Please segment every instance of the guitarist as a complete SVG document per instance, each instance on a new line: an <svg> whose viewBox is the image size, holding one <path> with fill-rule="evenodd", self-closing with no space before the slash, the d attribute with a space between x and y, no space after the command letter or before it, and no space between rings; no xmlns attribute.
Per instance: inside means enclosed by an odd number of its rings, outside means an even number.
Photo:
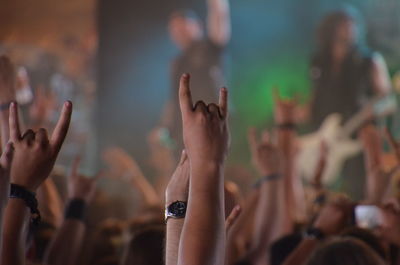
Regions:
<svg viewBox="0 0 400 265"><path fill-rule="evenodd" d="M358 111L371 98L378 95L382 96L387 95L392 91L385 61L379 54L368 49L362 43L362 32L358 17L353 9L344 9L332 12L325 17L320 24L317 31L317 49L312 59L310 72L313 88L313 99L310 109L311 128L317 130L325 118L330 114L337 113L341 114L343 123ZM345 182L344 188L348 187L353 189L359 187L364 176L362 159L360 155L346 163L343 174ZM356 194L355 198L361 196L361 190L348 190L349 194Z"/></svg>

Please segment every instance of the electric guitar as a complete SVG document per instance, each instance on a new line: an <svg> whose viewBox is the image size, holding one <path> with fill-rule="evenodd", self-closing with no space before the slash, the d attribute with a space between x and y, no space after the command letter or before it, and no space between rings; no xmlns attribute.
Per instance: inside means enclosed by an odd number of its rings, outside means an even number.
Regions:
<svg viewBox="0 0 400 265"><path fill-rule="evenodd" d="M351 138L351 135L358 130L359 127L371 117L384 117L394 112L397 107L397 102L394 95L374 98L346 122L342 126L342 118L340 114L335 113L327 116L320 127L319 130L313 133L299 137L299 142L300 148L299 152L298 166L301 175L305 180L310 182L314 178L315 172L320 155L320 145L323 140L328 147L328 154L325 169L323 174L322 183L328 185L335 182L343 168L345 162L356 155L361 151L361 143L357 140Z"/></svg>

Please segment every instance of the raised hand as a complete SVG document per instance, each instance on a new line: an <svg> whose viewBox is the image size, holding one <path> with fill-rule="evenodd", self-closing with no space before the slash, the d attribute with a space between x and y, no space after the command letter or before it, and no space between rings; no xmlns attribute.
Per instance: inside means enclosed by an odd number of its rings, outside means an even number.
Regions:
<svg viewBox="0 0 400 265"><path fill-rule="evenodd" d="M279 150L275 145L271 143L270 135L266 129L263 133L261 141L257 140L257 133L255 128L250 128L248 134L248 139L251 151L252 157L252 162L262 176L266 176L280 173L280 163Z"/></svg>
<svg viewBox="0 0 400 265"><path fill-rule="evenodd" d="M400 211L398 207L395 206L397 205L391 204L387 204L381 208L383 219L383 223L381 227L380 227L378 231L381 237L389 242L398 246L400 246Z"/></svg>
<svg viewBox="0 0 400 265"><path fill-rule="evenodd" d="M333 204L333 203L327 205L322 209L314 223L313 227L320 229L324 235L328 236L335 235L341 232L342 229L346 226L349 215L350 209L351 209L350 205L344 202L340 202L342 203L337 203Z"/></svg>
<svg viewBox="0 0 400 265"><path fill-rule="evenodd" d="M69 199L80 199L88 203L93 199L96 189L96 182L100 176L100 173L93 178L89 178L84 176L79 173L80 158L78 156L73 163L71 172L69 177L68 186L68 195Z"/></svg>
<svg viewBox="0 0 400 265"><path fill-rule="evenodd" d="M297 111L298 107L297 104L295 100L285 100L280 97L279 93L275 90L274 94L275 102L275 122L278 124L295 124L297 120Z"/></svg>
<svg viewBox="0 0 400 265"><path fill-rule="evenodd" d="M67 134L71 118L72 110L72 102L66 101L63 106L60 117L50 138L47 132L43 127L36 132L29 129L22 136L19 125L18 108L17 103L12 103L10 106L9 124L10 128L10 138L15 148L11 171L11 182L34 192L49 175L53 167L65 138Z"/></svg>
<svg viewBox="0 0 400 265"><path fill-rule="evenodd" d="M189 84L190 78L189 74L185 74L181 77L180 84L179 95L180 107L182 115L184 144L191 164L196 163L203 167L214 163L222 164L227 156L229 141L229 133L227 123L228 110L227 97L227 92L226 88L221 88L220 93L219 105L212 103L206 105L203 101L199 101L193 106Z"/></svg>
<svg viewBox="0 0 400 265"><path fill-rule="evenodd" d="M186 73L180 78L179 99L182 116L183 138L185 147L190 163L190 176L188 205L185 220L180 239L178 264L224 264L225 242L225 226L224 193L223 168L229 145L229 133L227 123L228 112L227 107L227 91L224 87L220 91L220 97L218 105L213 103L206 105L202 100L193 105L189 85L190 77ZM204 231L214 231L211 233L204 233Z"/></svg>

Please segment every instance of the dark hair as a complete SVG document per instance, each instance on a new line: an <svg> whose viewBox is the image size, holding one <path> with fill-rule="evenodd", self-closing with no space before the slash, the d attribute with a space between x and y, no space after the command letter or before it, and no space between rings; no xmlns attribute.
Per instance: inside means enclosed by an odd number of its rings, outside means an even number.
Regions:
<svg viewBox="0 0 400 265"><path fill-rule="evenodd" d="M331 50L332 44L336 35L336 30L343 22L352 21L356 27L357 31L357 37L355 41L355 46L361 46L363 42L364 36L364 28L362 19L358 12L355 8L348 6L348 7L333 11L327 14L322 20L318 26L317 33L318 53L325 53Z"/></svg>
<svg viewBox="0 0 400 265"><path fill-rule="evenodd" d="M368 246L363 242L357 239L353 238L334 238L324 244L314 252L310 259L307 263L307 265L385 265L385 262Z"/></svg>
<svg viewBox="0 0 400 265"><path fill-rule="evenodd" d="M270 251L270 262L268 262L272 265L278 265L282 264L295 248L299 245L302 240L302 235L298 233L294 233L296 234L291 234L283 237L274 242L271 246Z"/></svg>
<svg viewBox="0 0 400 265"><path fill-rule="evenodd" d="M156 225L158 226L152 226L137 232L133 236L125 250L122 261L122 265L164 265L164 260L163 256L164 250L165 226Z"/></svg>
<svg viewBox="0 0 400 265"><path fill-rule="evenodd" d="M386 253L379 240L370 230L364 229L357 227L351 227L349 228L344 230L341 235L343 237L350 237L355 238L362 241L366 244L379 255L382 259L386 259L387 257Z"/></svg>

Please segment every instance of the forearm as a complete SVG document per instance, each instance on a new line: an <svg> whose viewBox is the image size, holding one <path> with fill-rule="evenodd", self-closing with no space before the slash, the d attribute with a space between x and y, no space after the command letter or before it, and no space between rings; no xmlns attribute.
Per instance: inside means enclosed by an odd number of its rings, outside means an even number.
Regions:
<svg viewBox="0 0 400 265"><path fill-rule="evenodd" d="M283 184L282 179L277 179L275 180L267 181L262 184L260 191L260 195L256 209L255 220L253 234L252 247L251 254L253 262L257 264L265 264L271 242L280 237L287 232L285 230L287 220L285 212L286 211Z"/></svg>
<svg viewBox="0 0 400 265"><path fill-rule="evenodd" d="M149 207L162 204L161 203L161 201L154 188L148 181L145 177L141 175L139 176L135 175L133 178L132 183L133 187L139 191L143 199L144 203L146 207ZM130 174L135 174L135 171L131 170Z"/></svg>
<svg viewBox="0 0 400 265"><path fill-rule="evenodd" d="M318 245L318 241L314 239L303 239L303 240L300 244L289 256L282 265L302 265L305 263L312 253L317 246Z"/></svg>
<svg viewBox="0 0 400 265"><path fill-rule="evenodd" d="M178 265L179 249L180 239L182 230L184 223L184 219L169 219L167 223L166 238L166 265Z"/></svg>
<svg viewBox="0 0 400 265"><path fill-rule="evenodd" d="M10 199L6 208L5 211L4 223L2 239L3 239L3 243L1 253L1 265L21 265L25 264L25 256L26 248L25 246L27 238L29 218L29 210L24 201L20 199Z"/></svg>
<svg viewBox="0 0 400 265"><path fill-rule="evenodd" d="M211 40L213 40L217 44L221 45L225 45L229 41L230 37L231 30L230 25L230 9L228 0L208 0L208 32Z"/></svg>
<svg viewBox="0 0 400 265"><path fill-rule="evenodd" d="M45 254L45 260L44 264L49 265L70 265L75 264L80 251L85 233L86 228L84 223L80 220L74 219L66 219L58 231Z"/></svg>
<svg viewBox="0 0 400 265"><path fill-rule="evenodd" d="M304 218L306 209L304 191L302 183L297 170L297 157L296 153L297 143L297 134L295 130L279 129L277 130L278 142L278 146L279 150L282 150L282 173L284 181L285 196L286 205L284 206L288 215L287 220L291 222L293 227L294 221Z"/></svg>
<svg viewBox="0 0 400 265"><path fill-rule="evenodd" d="M260 191L258 189L251 192L248 196L242 208L242 212L237 221L235 222L230 231L227 235L226 249L226 260L225 264L230 265L234 264L247 253L248 249L247 244L252 241L254 229L254 224L256 209L255 205L257 205L258 200Z"/></svg>
<svg viewBox="0 0 400 265"><path fill-rule="evenodd" d="M225 244L224 196L223 183L223 167L218 165L213 168L204 169L205 165L193 166L192 163L191 172L191 177L189 193L188 207L181 237L178 264L189 264L194 265L199 264L203 265L208 264L224 264Z"/></svg>

